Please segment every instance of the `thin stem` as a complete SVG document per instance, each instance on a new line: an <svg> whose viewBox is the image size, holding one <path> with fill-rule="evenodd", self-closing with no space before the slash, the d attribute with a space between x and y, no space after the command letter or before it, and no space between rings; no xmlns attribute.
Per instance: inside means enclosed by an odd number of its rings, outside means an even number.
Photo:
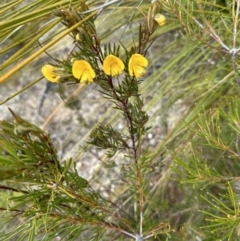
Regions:
<svg viewBox="0 0 240 241"><path fill-rule="evenodd" d="M142 171L141 165L141 161L138 161L137 165L139 188L139 204L140 214L139 212L140 220L140 225L139 229L140 235L141 237L143 234L143 212L144 202L143 185L142 174L141 169ZM137 152L138 156L137 159L141 154L141 147L142 131L143 130L139 129L138 150Z"/></svg>
<svg viewBox="0 0 240 241"><path fill-rule="evenodd" d="M142 182L142 174L140 168L138 172L139 182L139 200L140 216L140 225L139 229L140 235L141 237L143 233L143 210L144 202L143 197Z"/></svg>
<svg viewBox="0 0 240 241"><path fill-rule="evenodd" d="M239 51L239 49L236 49L237 33L237 29L239 13L240 4L240 0L237 0L236 15L235 13L234 19L233 36L233 47L229 53L231 54L232 64L233 64L233 68L235 75L236 80L238 87L239 89L240 87L240 80L238 72L238 70L236 62L236 56ZM233 3L233 7L234 9L234 5Z"/></svg>
<svg viewBox="0 0 240 241"><path fill-rule="evenodd" d="M240 1L240 0L237 0L237 4L236 13L234 17L234 21L233 36L233 48L236 48L237 30L238 20L239 13ZM233 3L233 7L234 9L234 5Z"/></svg>
<svg viewBox="0 0 240 241"><path fill-rule="evenodd" d="M29 192L22 190L17 189L10 187L2 185L0 185L0 189L13 191L14 192L19 192L23 193L28 194Z"/></svg>
<svg viewBox="0 0 240 241"><path fill-rule="evenodd" d="M62 191L69 196L74 199L80 200L84 203L85 203L94 208L97 209L101 210L111 216L117 220L121 221L125 226L129 228L129 230L133 231L132 227L125 221L127 220L125 220L114 213L113 213L103 206L99 206L97 203L93 202L85 197L74 192L65 188L66 187L61 186L57 187Z"/></svg>
<svg viewBox="0 0 240 241"><path fill-rule="evenodd" d="M133 132L133 125L131 115L128 109L127 103L128 105L128 99L121 99L117 93L113 84L111 76L108 76L107 81L111 89L111 91L116 101L120 103L121 107L127 118L128 127L130 135L130 140L131 138L133 152L135 163L137 163L137 149L135 144L135 140ZM95 41L96 45L94 48L95 51L99 58L99 60L103 65L103 57L101 54L100 48L98 45L96 39Z"/></svg>
<svg viewBox="0 0 240 241"><path fill-rule="evenodd" d="M61 216L61 219L67 219L65 220L72 223L77 222L84 223L86 222L91 225L99 227L100 226L106 228L108 230L115 230L123 234L124 234L129 237L135 238L136 236L137 235L128 232L111 223L95 221L88 221L84 219L80 218L78 218L66 217L66 218L56 213L49 213L49 216L60 219L58 218Z"/></svg>
<svg viewBox="0 0 240 241"><path fill-rule="evenodd" d="M4 100L0 102L0 105L3 105L4 104L15 97L16 96L23 92L27 89L34 85L38 82L43 79L43 77L39 77L38 79L25 86L25 87L16 92Z"/></svg>
<svg viewBox="0 0 240 241"><path fill-rule="evenodd" d="M226 45L225 45L221 39L214 30L210 23L208 21L205 17L203 13L203 17L204 23L205 23L207 27L207 31L212 38L222 46L225 50L229 51L231 49ZM195 22L196 23L204 30L206 30L206 28L201 24L193 17L192 18ZM198 8L204 13L204 11L203 11L201 3L197 3Z"/></svg>
<svg viewBox="0 0 240 241"><path fill-rule="evenodd" d="M134 126L133 121L130 110L129 111L128 103L129 99L123 98L121 98L117 92L113 84L113 81L111 76L107 76L106 79L109 85L113 98L116 102L116 104L123 112L126 118L129 133L131 142L132 142L133 158L137 168L138 183L139 191L139 207L140 211L139 216L140 220L139 229L139 234L141 235L133 236L130 237L135 237L135 239L139 241L143 239L143 211L144 203L143 186L142 188L143 184L142 178L143 180L141 169L142 171L141 163L139 159L139 157L141 154L141 145L142 131L140 128L139 131L138 145L136 144L137 140L134 136ZM94 39L96 44L92 46L93 50L96 54L98 58L102 65L104 61L104 57L96 37ZM139 45L139 53L143 52L142 51L143 44L141 42ZM134 77L131 81L136 81Z"/></svg>
<svg viewBox="0 0 240 241"><path fill-rule="evenodd" d="M165 223L161 223L158 227L150 231L148 235L147 233L146 235L143 239L143 240L147 240L149 238L154 236L155 235L157 234L155 233L163 233L163 232L160 231L162 230L166 231L164 233L168 233L166 232L169 231L170 231L170 225Z"/></svg>

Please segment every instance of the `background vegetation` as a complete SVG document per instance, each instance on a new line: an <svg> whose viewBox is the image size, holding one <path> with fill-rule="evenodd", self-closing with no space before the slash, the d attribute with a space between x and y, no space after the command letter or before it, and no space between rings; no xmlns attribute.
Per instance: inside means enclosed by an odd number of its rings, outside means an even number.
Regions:
<svg viewBox="0 0 240 241"><path fill-rule="evenodd" d="M113 157L104 148L98 149L93 141L89 145L89 137L98 122L124 131L125 122L121 112L114 109L114 103L103 97L98 91L98 86L61 85L58 89L51 90L51 83L46 85L40 71L42 65L54 61L45 55L47 51L54 59L65 60L75 46L75 39L64 36L74 37L74 30L60 23L65 19L58 11L67 10L83 11L80 2L75 0L54 1L29 1L13 0L1 2L0 34L1 52L1 110L6 121L1 121L0 153L1 191L0 201L1 217L1 240L184 240L240 240L239 228L240 220L239 211L240 179L239 154L240 111L238 58L239 52L239 14L240 2L235 0L217 1L164 0L160 2L160 12L166 16L167 21L165 25L157 28L151 38L155 40L149 49L146 56L149 61L147 74L139 86L139 92L143 101L143 109L150 116L146 127L151 127L142 139L143 155L140 170L144 177L142 183L134 165L126 161L126 154L120 151ZM128 49L138 42L139 24L148 18L148 12L152 5L149 1L92 1L88 3L89 12L82 16L85 22L91 13L96 17L95 21L97 32L102 44L119 43ZM13 108L13 115L11 119L6 113L6 106ZM14 113L20 113L22 117L36 124L31 124ZM62 98L54 97L54 90ZM68 118L58 118L63 116L64 111ZM50 90L51 95L44 96Z"/></svg>

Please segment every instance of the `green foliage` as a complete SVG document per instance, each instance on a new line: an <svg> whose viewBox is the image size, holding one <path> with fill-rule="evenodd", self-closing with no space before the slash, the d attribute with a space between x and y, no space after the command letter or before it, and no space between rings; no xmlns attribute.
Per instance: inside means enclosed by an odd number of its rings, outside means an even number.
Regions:
<svg viewBox="0 0 240 241"><path fill-rule="evenodd" d="M5 186L1 185L1 189L10 191L18 194L9 198L9 204L1 207L1 210L7 210L13 218L20 215L22 217L17 222L17 227L1 235L1 240L8 240L12 237L18 238L18 240L24 239L33 240L38 237L41 240L50 240L56 237L60 236L69 240L73 240L86 230L86 226L97 226L99 230L107 227L114 230L120 230L120 224L114 224L112 220L105 221L111 217L117 221L121 217L110 210L113 204L105 200L89 186L88 182L79 176L74 164L71 160L65 161L64 166L60 166L55 150L48 135L35 126L13 113L16 119L16 123L3 121L0 123L1 127L1 155L0 159L1 163L1 180L8 180ZM25 127L24 131L20 132L15 128L20 124ZM126 222L122 219L123 224ZM100 237L102 231L99 232Z"/></svg>
<svg viewBox="0 0 240 241"><path fill-rule="evenodd" d="M55 60L56 64L46 68L44 74L47 79L60 83L66 82L69 84L81 82L91 82L89 76L82 81L82 77L92 66L96 74L96 81L105 97L113 103L115 109L120 112L127 127L121 132L109 124L100 123L92 132L88 143L101 149L107 149L108 161L116 156L117 152L121 152L124 156L122 162L123 167L129 165L127 169L119 167L119 177L129 184L128 194L131 198L127 213L120 205L105 198L92 188L89 183L78 175L75 163L70 159L61 165L49 136L39 128L25 120L10 110L16 123L2 121L1 131L2 143L2 164L1 168L2 178L7 183L2 189L18 193L8 200L12 204L1 209L10 212L10 217L14 217L15 212L22 218L14 225L18 226L1 235L1 240L7 240L14 238L19 240L28 239L49 240L60 237L61 239L74 240L78 237L83 239L85 235L90 239L98 240L110 233L112 237L120 235L137 240L149 239L154 236L161 235L165 237L170 237L171 228L169 224L162 219L160 223L145 224L144 220L151 218L144 214L144 209L146 205L145 194L148 190L148 182L147 176L151 173L149 149L142 146L142 140L149 127L145 127L149 117L144 110L144 105L139 93L137 76L145 73L144 69L147 65L147 61L144 56L149 47L148 43L158 24L154 20L154 15L158 4L154 4L149 8L148 15L140 27L138 48L135 42L129 52L123 44L109 43L103 49L94 24L95 17L89 13L87 4L81 3L82 14L73 9L56 11L53 13L61 18L63 24L69 29L68 31L76 41L74 48L66 60ZM122 82L117 75L118 83L114 84L114 77L119 64L122 60L118 59L119 54L122 46L125 53L124 63L125 67L120 69L125 75ZM75 71L70 64L75 61L86 61L80 63L88 63L79 78L74 78L70 73ZM104 61L110 55L114 55L113 59L104 68ZM137 54L136 60L132 60L133 54ZM108 75L107 68L113 69ZM129 61L133 61L132 65L127 65ZM19 188L15 188L16 182ZM127 198L123 194L122 199ZM130 216L134 212L134 217Z"/></svg>
<svg viewBox="0 0 240 241"><path fill-rule="evenodd" d="M58 151L52 142L50 136L38 127L25 120L10 110L15 120L14 122L2 120L0 124L0 176L2 193L0 203L1 217L8 222L1 230L1 240L171 240L176 241L197 240L240 240L239 235L240 220L239 215L239 151L240 113L238 56L239 52L238 28L240 4L235 1L209 1L171 0L152 3L141 1L137 6L135 1L110 1L98 6L95 1L90 5L77 1L52 2L43 8L45 1L35 1L28 6L18 5L21 1L11 1L11 6L3 3L3 14L8 16L0 25L3 30L0 39L4 44L3 54L18 45L26 45L2 64L1 69L7 71L9 66L20 61L20 65L14 66L12 71L0 78L0 82L4 81L68 33L73 39L71 52L64 58L53 58L53 65L59 69L60 83L71 84L78 84L80 80L73 77L72 70L72 61L83 59L90 63L96 73L95 83L103 95L106 102L110 103L110 108L98 118L96 125L92 127L84 137L78 136L78 129L69 135L73 139L79 139L67 151L71 157L63 161L57 156ZM99 160L100 168L87 180L80 176L75 161L84 156L73 151L76 146L78 151L82 145L82 154L91 153ZM129 74L129 61L134 53L146 56L149 62L148 75L137 79ZM103 64L105 58L111 54L119 57L125 65L121 78L105 74ZM167 15L167 25L160 28L154 20L155 14L161 12ZM41 51L34 54L36 40L47 33L51 33L41 44ZM151 145L147 135L161 128L161 137L155 137L155 145ZM23 38L22 27L37 34ZM2 104L37 82L37 80L3 101ZM109 179L115 188L104 186L104 179ZM65 28L50 31L60 21ZM43 17L47 17L47 25L43 24ZM101 174L107 169L107 177ZM56 35L56 39L52 41L52 35ZM91 119L94 111L86 119ZM118 128L119 122L124 128ZM55 19L51 22L53 14Z"/></svg>
<svg viewBox="0 0 240 241"><path fill-rule="evenodd" d="M186 183L191 184L194 189L198 189L204 202L199 206L199 210L203 213L206 223L202 223L203 232L208 231L210 236L214 235L215 240L237 240L239 235L239 225L240 221L238 217L239 215L239 192L238 188L239 184L239 144L238 140L239 136L239 122L240 104L238 95L231 97L225 97L226 101L225 105L220 104L215 109L211 109L208 114L200 114L195 126L192 130L194 134L191 144L184 148L184 154L175 158L174 170L178 172L182 170L181 178L180 179L182 184Z"/></svg>

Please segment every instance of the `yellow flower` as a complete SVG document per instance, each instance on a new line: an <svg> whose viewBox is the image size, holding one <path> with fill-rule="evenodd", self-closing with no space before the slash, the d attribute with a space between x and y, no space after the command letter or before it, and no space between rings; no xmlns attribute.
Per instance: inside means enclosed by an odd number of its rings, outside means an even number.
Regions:
<svg viewBox="0 0 240 241"><path fill-rule="evenodd" d="M145 74L146 72L145 68L143 68L148 66L148 61L145 57L140 54L133 54L130 59L129 62L128 67L130 76L136 76L134 77L138 78Z"/></svg>
<svg viewBox="0 0 240 241"><path fill-rule="evenodd" d="M89 83L93 82L93 77L94 79L96 75L93 69L89 63L87 61L83 60L77 60L73 62L72 71L73 75L76 79L80 80L81 83Z"/></svg>
<svg viewBox="0 0 240 241"><path fill-rule="evenodd" d="M42 72L42 73L47 80L52 82L59 83L60 83L60 75L56 73L56 72L58 68L53 66L49 64L45 65L44 65L41 70Z"/></svg>
<svg viewBox="0 0 240 241"><path fill-rule="evenodd" d="M164 15L157 13L159 14L156 14L154 18L157 23L161 26L163 26L166 22L166 17Z"/></svg>
<svg viewBox="0 0 240 241"><path fill-rule="evenodd" d="M103 64L103 69L105 73L105 74L113 76L119 75L123 72L124 68L124 64L122 60L117 57L113 55L109 55L104 59Z"/></svg>

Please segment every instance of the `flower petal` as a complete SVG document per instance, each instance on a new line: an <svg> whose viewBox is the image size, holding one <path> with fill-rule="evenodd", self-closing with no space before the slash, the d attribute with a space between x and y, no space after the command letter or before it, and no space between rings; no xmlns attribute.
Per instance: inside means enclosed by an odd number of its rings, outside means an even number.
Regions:
<svg viewBox="0 0 240 241"><path fill-rule="evenodd" d="M129 61L128 68L130 77L131 76L136 76L134 77L138 78L145 74L146 72L144 68L148 66L148 61L145 57L140 54L133 54L130 59Z"/></svg>
<svg viewBox="0 0 240 241"><path fill-rule="evenodd" d="M134 74L135 77L138 78L145 74L146 72L146 71L143 67L139 66L135 66L133 70Z"/></svg>
<svg viewBox="0 0 240 241"><path fill-rule="evenodd" d="M156 14L154 18L157 23L161 26L163 26L166 22L166 17L164 15L157 13L159 14Z"/></svg>
<svg viewBox="0 0 240 241"><path fill-rule="evenodd" d="M42 72L42 73L47 80L52 82L59 83L60 83L60 75L54 72L58 69L57 68L49 64L46 65L44 65L41 70Z"/></svg>
<svg viewBox="0 0 240 241"><path fill-rule="evenodd" d="M113 55L109 55L104 59L103 64L103 69L105 74L113 76L119 75L123 72L124 68L124 64L122 60L119 58Z"/></svg>
<svg viewBox="0 0 240 241"><path fill-rule="evenodd" d="M72 70L73 76L77 79L81 81L79 82L86 83L93 82L93 77L94 79L96 75L93 69L89 63L87 61L83 60L77 60L73 62Z"/></svg>

